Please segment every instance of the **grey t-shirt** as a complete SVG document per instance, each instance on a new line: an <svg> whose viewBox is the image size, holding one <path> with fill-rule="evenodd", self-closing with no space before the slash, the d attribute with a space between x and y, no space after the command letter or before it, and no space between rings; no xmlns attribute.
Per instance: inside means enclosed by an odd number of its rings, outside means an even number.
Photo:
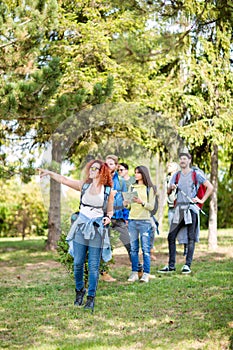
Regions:
<svg viewBox="0 0 233 350"><path fill-rule="evenodd" d="M135 177L131 176L129 176L131 177L127 180L124 179L127 187L127 192L129 189L130 185L134 184L135 182Z"/></svg>
<svg viewBox="0 0 233 350"><path fill-rule="evenodd" d="M185 197L187 196L183 195L179 189L183 191L188 197L192 198L196 197L199 185L205 182L206 178L202 172L198 170L195 170L196 174L197 186L195 184L193 180L192 174L193 170L190 169L190 172L184 175L181 171L180 176L178 183L177 202L177 204L182 203L189 203L189 200ZM172 177L170 184L175 184L177 173L175 173Z"/></svg>

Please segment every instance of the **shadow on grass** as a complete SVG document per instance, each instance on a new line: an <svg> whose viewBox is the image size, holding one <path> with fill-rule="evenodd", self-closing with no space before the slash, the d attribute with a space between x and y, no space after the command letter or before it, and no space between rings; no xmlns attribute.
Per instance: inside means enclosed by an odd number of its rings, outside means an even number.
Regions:
<svg viewBox="0 0 233 350"><path fill-rule="evenodd" d="M195 344L198 338L199 349L211 336L217 343L219 335L230 334L227 325L231 320L231 309L230 294L218 292L214 285L207 283L203 286L201 281L197 281L195 277L187 278L177 275L172 278L163 278L154 280L149 284L130 284L126 282L121 285L100 283L94 315L87 313L81 308L76 308L72 305L74 296L73 287L61 278L54 278L51 282L35 284L23 287L11 288L7 287L1 290L5 299L1 309L6 311L5 329L2 340L3 345L11 344L11 349L31 349L32 344L36 348L43 344L47 344L49 350L54 345L56 349L109 349L113 348L134 349L136 343L138 349L156 349L160 347L164 349L170 349L173 343L172 349L190 349L186 343ZM8 329L14 330L10 336Z"/></svg>
<svg viewBox="0 0 233 350"><path fill-rule="evenodd" d="M108 284L100 281L96 299L96 305L94 314L87 313L81 308L74 307L74 282L66 273L63 267L51 259L52 254L44 251L44 243L33 242L19 242L19 249L10 251L4 249L12 245L2 247L2 257L1 272L4 276L1 285L0 293L1 301L1 334L0 339L2 348L19 349L55 350L84 349L170 349L174 350L183 349L227 349L232 342L232 260L220 253L215 260L216 254L205 252L204 259L199 259L204 252L197 252L201 255L194 261L193 275L183 276L178 272L171 276L157 276L147 284L139 283L128 284L127 279L130 269L127 255L120 254L121 263L113 265L112 271L118 282ZM155 270L157 264L168 257L166 253L158 253L156 262L151 266ZM16 268L20 268L21 274L21 279L15 278L15 272L9 269L9 262Z"/></svg>

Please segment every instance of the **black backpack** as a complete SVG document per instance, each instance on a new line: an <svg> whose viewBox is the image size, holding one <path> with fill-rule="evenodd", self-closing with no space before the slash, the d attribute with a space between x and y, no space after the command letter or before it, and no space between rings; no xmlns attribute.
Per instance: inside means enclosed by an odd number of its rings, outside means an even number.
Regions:
<svg viewBox="0 0 233 350"><path fill-rule="evenodd" d="M158 196L159 195L155 194L155 198L154 207L150 212L151 216L153 216L157 213L158 209ZM149 201L149 194L150 188L147 187L147 197Z"/></svg>
<svg viewBox="0 0 233 350"><path fill-rule="evenodd" d="M103 208L104 216L106 216L107 212L107 208L108 198L111 191L111 187L109 186L104 186L104 201L103 206L94 206L82 203L82 198L85 192L90 185L90 183L84 183L81 190L80 202L79 209L80 210L81 205L93 207L91 208ZM71 215L71 224L76 220L79 214L79 210Z"/></svg>

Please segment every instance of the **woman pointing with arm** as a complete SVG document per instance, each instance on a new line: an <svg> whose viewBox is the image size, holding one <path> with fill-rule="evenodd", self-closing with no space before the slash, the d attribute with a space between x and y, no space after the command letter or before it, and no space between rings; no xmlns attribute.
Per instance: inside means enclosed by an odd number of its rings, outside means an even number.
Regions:
<svg viewBox="0 0 233 350"><path fill-rule="evenodd" d="M94 310L94 303L99 277L99 267L103 246L103 242L106 238L106 227L111 221L111 217L113 214L113 203L114 197L111 188L112 184L112 180L109 168L106 163L100 160L93 160L86 165L86 178L84 180L74 180L46 169L38 169L41 178L48 175L54 180L75 190L80 191L85 185L85 191L82 196L80 205L80 209L78 217L75 223L75 230L71 238L73 244L74 266L74 275L76 290L76 298L74 304L78 306L83 305L83 300L86 293L84 286L84 265L87 252L88 252L88 294L86 303L83 309L89 309Z"/></svg>

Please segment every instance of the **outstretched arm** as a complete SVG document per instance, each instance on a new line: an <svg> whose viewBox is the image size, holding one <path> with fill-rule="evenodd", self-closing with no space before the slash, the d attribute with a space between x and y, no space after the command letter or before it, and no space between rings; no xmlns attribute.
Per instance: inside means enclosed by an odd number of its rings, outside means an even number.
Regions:
<svg viewBox="0 0 233 350"><path fill-rule="evenodd" d="M42 178L48 175L55 181L76 190L81 191L82 185L83 185L83 181L81 180L74 180L46 169L38 168L39 174L41 179Z"/></svg>

